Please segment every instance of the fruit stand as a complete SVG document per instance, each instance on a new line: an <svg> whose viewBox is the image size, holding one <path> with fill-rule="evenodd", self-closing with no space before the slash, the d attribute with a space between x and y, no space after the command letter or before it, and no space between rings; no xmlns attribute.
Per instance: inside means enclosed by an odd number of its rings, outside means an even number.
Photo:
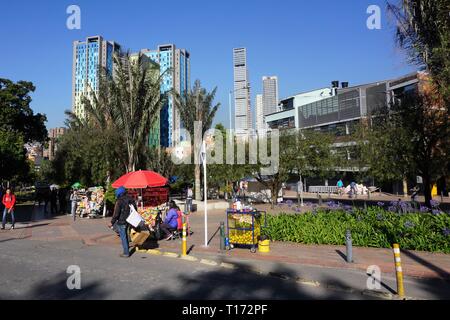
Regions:
<svg viewBox="0 0 450 320"><path fill-rule="evenodd" d="M246 209L241 210L231 209L227 209L226 213L227 215L227 229L226 236L228 240L228 245L229 249L239 246L249 247L252 253L256 252L256 248L261 234L261 229L266 226L266 212Z"/></svg>

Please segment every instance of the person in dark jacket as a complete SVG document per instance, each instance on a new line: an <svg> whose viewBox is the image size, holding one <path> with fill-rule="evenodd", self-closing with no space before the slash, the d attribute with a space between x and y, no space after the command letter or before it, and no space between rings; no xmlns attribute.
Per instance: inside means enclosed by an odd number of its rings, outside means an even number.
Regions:
<svg viewBox="0 0 450 320"><path fill-rule="evenodd" d="M60 214L65 214L67 211L67 202L66 197L67 199L67 190L64 188L62 188L58 190L59 211Z"/></svg>
<svg viewBox="0 0 450 320"><path fill-rule="evenodd" d="M50 193L51 212L52 215L56 215L57 213L57 191L56 189L52 189Z"/></svg>
<svg viewBox="0 0 450 320"><path fill-rule="evenodd" d="M113 216L111 222L109 226L111 229L115 225L119 233L122 242L123 252L120 256L126 258L130 257L129 242L127 232L127 219L130 213L130 209L129 205L131 204L135 207L134 201L128 196L124 187L119 187L115 193L117 199L115 205Z"/></svg>

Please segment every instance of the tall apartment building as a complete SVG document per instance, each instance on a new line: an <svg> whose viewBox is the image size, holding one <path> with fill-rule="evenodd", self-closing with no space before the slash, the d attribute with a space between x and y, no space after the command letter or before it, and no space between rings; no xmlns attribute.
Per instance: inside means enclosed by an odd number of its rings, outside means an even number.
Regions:
<svg viewBox="0 0 450 320"><path fill-rule="evenodd" d="M100 36L92 36L83 41L75 41L73 44L73 59L72 82L72 110L78 117L83 118L86 116L84 108L81 102L81 97L91 92L97 92L99 85L99 72L103 67L109 72L113 73L113 56L115 52L120 52L120 45L112 41L106 41Z"/></svg>
<svg viewBox="0 0 450 320"><path fill-rule="evenodd" d="M248 74L246 51L246 48L234 48L233 51L234 83L235 103L235 127L236 133L246 132L247 130L252 128L250 104L250 88Z"/></svg>
<svg viewBox="0 0 450 320"><path fill-rule="evenodd" d="M48 148L43 149L43 158L50 159L48 160L53 160L55 156L55 154L57 150L57 142L58 138L65 134L67 129L62 127L58 128L53 128L49 130L48 135L49 140L48 143Z"/></svg>
<svg viewBox="0 0 450 320"><path fill-rule="evenodd" d="M258 94L256 97L255 110L255 123L256 129L257 131L265 129L264 113L263 106L263 96L262 94Z"/></svg>
<svg viewBox="0 0 450 320"><path fill-rule="evenodd" d="M263 116L277 112L278 100L278 80L276 76L265 76L262 78L263 84Z"/></svg>
<svg viewBox="0 0 450 320"><path fill-rule="evenodd" d="M160 65L160 73L163 74L163 83L161 87L161 92L166 92L170 90L174 90L182 95L190 88L190 55L188 51L184 49L179 49L173 44L168 44L164 45L159 45L156 50L144 49L140 52L152 60ZM162 109L160 113L159 128L154 127L154 133L150 138L150 144L155 146L158 139L161 146L168 147L174 146L176 142L183 139L179 130L183 127L179 112L174 105L173 95L169 95L167 103ZM159 138L155 138L158 133L159 130Z"/></svg>

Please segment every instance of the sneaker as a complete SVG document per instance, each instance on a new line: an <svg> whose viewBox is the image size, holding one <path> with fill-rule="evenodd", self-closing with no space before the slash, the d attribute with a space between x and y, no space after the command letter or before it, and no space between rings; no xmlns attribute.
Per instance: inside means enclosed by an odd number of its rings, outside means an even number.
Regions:
<svg viewBox="0 0 450 320"><path fill-rule="evenodd" d="M13 226L11 226L10 230L14 230L15 227Z"/></svg>
<svg viewBox="0 0 450 320"><path fill-rule="evenodd" d="M130 256L131 255L120 254L120 257L125 258L129 258Z"/></svg>
<svg viewBox="0 0 450 320"><path fill-rule="evenodd" d="M169 241L173 236L173 234L171 234L164 239L164 240Z"/></svg>

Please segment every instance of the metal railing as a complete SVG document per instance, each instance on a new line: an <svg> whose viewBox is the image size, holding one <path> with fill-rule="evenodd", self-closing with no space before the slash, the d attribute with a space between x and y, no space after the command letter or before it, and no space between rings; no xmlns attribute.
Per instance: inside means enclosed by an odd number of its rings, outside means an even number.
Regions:
<svg viewBox="0 0 450 320"><path fill-rule="evenodd" d="M308 191L308 192L313 193L338 193L338 187L336 186L309 186Z"/></svg>

